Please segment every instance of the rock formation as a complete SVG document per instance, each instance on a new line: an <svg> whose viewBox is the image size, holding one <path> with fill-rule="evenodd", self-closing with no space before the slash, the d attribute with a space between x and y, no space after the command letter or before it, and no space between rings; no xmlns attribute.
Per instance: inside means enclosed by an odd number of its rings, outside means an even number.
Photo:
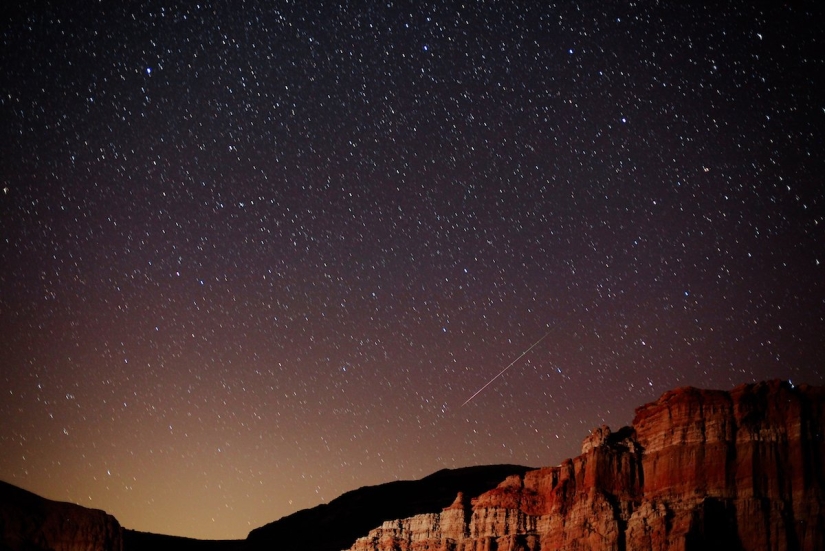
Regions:
<svg viewBox="0 0 825 551"><path fill-rule="evenodd" d="M0 549L7 551L123 551L122 529L117 520L103 511L85 508L74 504L51 501L6 483L0 481Z"/></svg>
<svg viewBox="0 0 825 551"><path fill-rule="evenodd" d="M633 424L637 440L644 450L644 501L629 521L628 541L634 544L652 540L651 549L681 549L705 547L716 544L733 549L822 549L825 544L825 524L823 514L825 499L825 389L773 382L741 386L730 392L683 389L666 393L657 401L637 409Z"/></svg>
<svg viewBox="0 0 825 551"><path fill-rule="evenodd" d="M512 465L489 465L439 471L420 480L408 481L397 481L379 485L360 488L344 494L326 504L300 511L252 531L246 541L247 549L256 550L302 551L308 549L315 551L339 551L351 545L355 539L386 519L411 517L416 518L419 513L437 510L456 496L461 490L468 495L476 495L495 487L500 480L511 475L522 475L531 469L527 467ZM442 526L453 524L463 526L466 520L445 514ZM409 529L398 526L398 530Z"/></svg>
<svg viewBox="0 0 825 551"><path fill-rule="evenodd" d="M666 393L656 401L637 409L632 425L614 432L602 425L583 441L582 454L557 466L533 469L508 464L439 471L419 481L399 481L351 491L324 505L299 512L251 532L245 541L208 542L125 530L105 512L48 500L0 481L0 551L161 551L165 549L196 551L255 551L259 549L336 551L351 545L350 551L491 551L604 550L665 551L718 550L825 551L825 388L773 381L738 387L729 392L683 388Z"/></svg>
<svg viewBox="0 0 825 551"><path fill-rule="evenodd" d="M508 477L495 488L468 500L461 494L441 512L425 513L384 523L356 541L350 551L635 550L825 550L825 389L773 381L739 387L729 392L685 388L665 393L659 400L638 408L632 425L615 432L601 426L584 440L581 455L556 467L543 468Z"/></svg>

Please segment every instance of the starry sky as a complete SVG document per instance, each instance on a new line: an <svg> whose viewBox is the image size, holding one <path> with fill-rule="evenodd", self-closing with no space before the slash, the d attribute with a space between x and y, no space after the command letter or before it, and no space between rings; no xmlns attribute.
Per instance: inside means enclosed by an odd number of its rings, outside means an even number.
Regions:
<svg viewBox="0 0 825 551"><path fill-rule="evenodd" d="M128 528L202 538L242 538L255 527L364 485L425 476L441 468L496 463L552 465L579 453L581 439L602 422L617 428L632 421L633 408L683 384L721 389L768 378L825 384L825 210L823 12L816 2L777 3L765 9L734 1L713 9L700 2L563 3L477 2L160 2L21 2L2 8L0 92L0 478L48 497L107 510ZM499 378L492 379L543 337Z"/></svg>

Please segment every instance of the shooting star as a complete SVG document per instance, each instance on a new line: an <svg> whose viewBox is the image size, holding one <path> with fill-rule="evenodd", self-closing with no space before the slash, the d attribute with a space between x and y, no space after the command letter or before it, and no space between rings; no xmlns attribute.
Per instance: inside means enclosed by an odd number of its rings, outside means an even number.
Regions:
<svg viewBox="0 0 825 551"><path fill-rule="evenodd" d="M514 360L495 376L465 401L459 408L463 407L471 401L497 379L500 377L509 369L541 342L552 332L552 329L536 341L529 347L525 350Z"/></svg>

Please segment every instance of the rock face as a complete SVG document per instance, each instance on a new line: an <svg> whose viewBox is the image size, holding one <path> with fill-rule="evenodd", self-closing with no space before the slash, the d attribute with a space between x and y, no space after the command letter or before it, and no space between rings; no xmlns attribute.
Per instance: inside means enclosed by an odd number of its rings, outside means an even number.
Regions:
<svg viewBox="0 0 825 551"><path fill-rule="evenodd" d="M351 545L356 538L389 517L409 519L387 529L398 533L423 530L419 525L421 513L438 510L463 491L469 495L476 495L495 487L503 478L513 475L524 475L531 468L514 465L490 465L439 471L420 480L394 482L361 488L344 494L326 504L300 511L252 531L245 542L246 548L251 551L276 549L280 551L339 551ZM453 530L463 531L467 520L463 518L464 503L455 504L449 508L455 512L435 515L441 523L437 533L453 534Z"/></svg>
<svg viewBox="0 0 825 551"><path fill-rule="evenodd" d="M823 514L825 499L825 388L792 387L789 383L773 382L738 387L730 392L684 389L667 393L657 401L637 409L633 424L637 440L644 450L644 510L635 511L629 523L628 541L634 544L651 540L650 549L675 549L706 548L716 543L730 549L822 549L825 544L825 524Z"/></svg>
<svg viewBox="0 0 825 551"><path fill-rule="evenodd" d="M122 529L116 519L102 511L86 508L68 503L51 501L6 483L0 481L0 549L14 551L123 551Z"/></svg>
<svg viewBox="0 0 825 551"><path fill-rule="evenodd" d="M581 455L556 467L543 468L508 477L495 488L469 500L460 492L452 504L440 512L424 513L399 520L387 521L356 541L350 551L384 551L693 550L825 550L825 389L773 381L739 387L729 392L685 388L665 393L660 399L637 409L633 424L614 433L606 426L596 429L584 441Z"/></svg>

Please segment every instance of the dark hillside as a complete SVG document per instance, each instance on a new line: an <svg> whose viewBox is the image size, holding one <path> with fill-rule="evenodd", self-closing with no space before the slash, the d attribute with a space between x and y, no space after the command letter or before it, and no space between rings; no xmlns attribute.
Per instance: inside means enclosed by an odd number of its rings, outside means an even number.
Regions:
<svg viewBox="0 0 825 551"><path fill-rule="evenodd" d="M452 470L444 469L417 481L397 481L379 485L364 487L344 494L326 504L300 511L254 530L247 536L248 549L277 549L281 551L339 551L352 545L353 541L384 521L429 512L437 512L451 504L460 490L467 495L477 495L495 487L508 476L515 474L522 475L531 468L514 465L491 465L470 467Z"/></svg>

